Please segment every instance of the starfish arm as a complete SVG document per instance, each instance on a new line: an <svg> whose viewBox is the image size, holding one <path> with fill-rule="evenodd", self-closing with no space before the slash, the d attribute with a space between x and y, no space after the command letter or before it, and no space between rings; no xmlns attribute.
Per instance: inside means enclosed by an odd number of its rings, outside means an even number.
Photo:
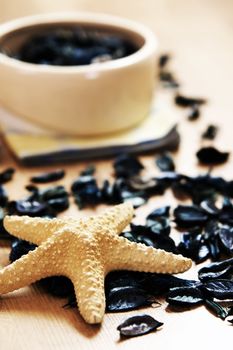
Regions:
<svg viewBox="0 0 233 350"><path fill-rule="evenodd" d="M149 247L139 243L131 242L126 239L122 237L116 237L115 241L112 243L112 247L109 247L109 257L106 264L107 270L108 271L112 270L110 269L118 270L122 269L138 271L160 273L168 273L170 274L183 272L187 270L191 267L192 263L191 259L186 258L181 255L177 255L160 249L156 249L152 247Z"/></svg>
<svg viewBox="0 0 233 350"><path fill-rule="evenodd" d="M82 260L82 263L80 264L73 265L73 272L66 275L71 279L74 286L76 298L78 306L80 313L86 322L90 324L94 324L101 323L104 316L105 310L104 276L105 277L103 266L99 261L92 257L92 258Z"/></svg>
<svg viewBox="0 0 233 350"><path fill-rule="evenodd" d="M53 258L52 253L53 248L50 242L46 242L34 250L23 256L17 260L13 263L0 270L0 294L4 294L18 289L24 287L41 279L42 278L54 275L54 266L56 262ZM57 271L60 269L56 267Z"/></svg>
<svg viewBox="0 0 233 350"><path fill-rule="evenodd" d="M118 205L117 205L105 211L101 214L96 217L94 216L90 217L87 221L87 223L89 227L95 222L99 223L98 224L98 228L96 224L95 227L100 232L102 227L108 228L109 231L113 231L114 233L118 234L122 233L123 229L130 223L133 217L134 211L133 207L131 203L123 203Z"/></svg>
<svg viewBox="0 0 233 350"><path fill-rule="evenodd" d="M43 242L47 240L50 236L65 225L62 221L63 220L53 219L38 218L26 216L6 216L4 219L4 226L9 233L19 238L30 242L39 245Z"/></svg>

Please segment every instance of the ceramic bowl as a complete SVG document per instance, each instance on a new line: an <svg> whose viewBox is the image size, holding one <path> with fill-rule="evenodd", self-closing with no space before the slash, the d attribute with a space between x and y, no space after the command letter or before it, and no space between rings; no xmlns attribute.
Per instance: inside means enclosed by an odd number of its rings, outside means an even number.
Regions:
<svg viewBox="0 0 233 350"><path fill-rule="evenodd" d="M157 41L153 33L147 28L140 24L124 19L102 14L80 13L60 13L25 17L0 25L0 102L17 116L22 117L39 125L65 134L86 136L107 134L132 127L148 116L156 83L156 69ZM8 56L6 52L16 53L20 46L31 36L52 28L58 28L62 26L92 28L109 33L119 34L132 42L137 48L136 52L128 56L110 61L80 66L56 66L27 63Z"/></svg>

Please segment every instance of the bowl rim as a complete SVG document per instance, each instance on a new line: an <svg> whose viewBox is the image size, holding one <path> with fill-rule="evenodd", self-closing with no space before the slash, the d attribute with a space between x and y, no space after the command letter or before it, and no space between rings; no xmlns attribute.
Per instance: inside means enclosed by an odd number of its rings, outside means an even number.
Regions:
<svg viewBox="0 0 233 350"><path fill-rule="evenodd" d="M54 13L50 13L23 17L8 21L0 25L0 39L4 36L14 31L33 26L42 24L65 23L73 22L82 23L94 23L102 25L108 25L120 29L133 32L144 39L144 43L141 48L132 54L125 57L109 61L98 63L93 63L88 65L76 66L65 66L43 65L21 61L6 55L0 51L0 64L4 64L18 69L22 69L32 71L66 74L78 72L83 73L93 71L97 72L122 68L138 63L150 56L154 54L158 47L158 41L154 33L150 29L139 22L116 16L103 13L81 12L56 12Z"/></svg>

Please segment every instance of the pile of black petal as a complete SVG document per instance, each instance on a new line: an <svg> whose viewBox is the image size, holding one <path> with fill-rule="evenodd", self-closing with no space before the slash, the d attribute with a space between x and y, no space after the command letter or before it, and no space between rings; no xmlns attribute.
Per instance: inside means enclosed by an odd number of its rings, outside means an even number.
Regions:
<svg viewBox="0 0 233 350"><path fill-rule="evenodd" d="M168 308L174 311L180 311L203 305L218 317L224 320L229 316L233 315L233 258L213 263L205 267L200 269L198 275L200 281L182 279L171 275L163 274L157 274L127 271L119 271L111 272L106 278L105 284L106 300L106 312L119 312L128 311L157 304L155 297L165 297L168 304ZM76 301L73 293L69 298L69 302L64 306L76 306Z"/></svg>
<svg viewBox="0 0 233 350"><path fill-rule="evenodd" d="M145 204L149 198L158 195L163 195L167 189L171 189L175 197L181 200L190 198L193 203L199 205L202 201L209 200L213 201L220 195L224 197L233 198L233 181L228 181L220 177L213 176L209 173L194 177L180 174L175 171L175 165L171 155L167 153L158 156L155 161L161 172L159 175L152 177L146 177L142 174L144 167L137 157L131 155L123 154L116 158L113 165L115 178L111 181L107 179L101 184L98 183L95 174L95 168L92 166L82 171L72 184L70 195L62 185L53 185L42 189L33 184L27 186L27 190L30 192L29 196L21 200L13 201L9 201L6 191L3 184L11 179L13 174L12 169L8 169L0 175L0 205L5 214L11 214L35 216L48 217L54 217L60 212L68 208L69 204L69 196L72 194L79 209L87 207L95 206L101 203L106 204L117 204L123 202L130 201L135 208ZM32 182L43 183L60 180L64 175L64 170L59 170L52 173L39 174L31 179ZM224 213L227 209L224 206Z"/></svg>
<svg viewBox="0 0 233 350"><path fill-rule="evenodd" d="M146 225L137 225L131 224L131 230L121 234L126 238L132 241L168 251L177 254L181 254L192 259L197 264L203 262L208 259L215 261L233 256L233 204L229 198L224 198L221 208L217 207L212 199L203 200L199 205L178 205L173 212L173 216L169 217L169 206L156 209L146 217ZM171 228L171 224L174 220L180 233L180 242L177 246L170 235Z"/></svg>
<svg viewBox="0 0 233 350"><path fill-rule="evenodd" d="M80 209L89 206L94 206L101 203L108 204L116 204L127 201L130 201L136 208L146 203L150 197L164 194L167 189L171 189L176 198L181 199L185 199L190 198L194 204L200 204L203 200L210 199L214 199L220 195L233 198L233 181L228 181L220 177L211 176L211 174L201 175L194 177L189 176L175 172L175 164L170 154L162 154L156 158L156 164L162 172L157 176L149 178L141 175L144 167L140 161L135 156L123 154L116 158L113 165L114 169L115 178L112 183L107 178L102 185L98 185L93 168L91 173L81 173L79 177L72 184L71 190L76 202ZM213 160L216 164L218 160Z"/></svg>
<svg viewBox="0 0 233 350"><path fill-rule="evenodd" d="M145 202L149 197L164 193L166 189L170 188L178 199L188 198L192 200L192 205L179 205L172 211L169 206L160 207L152 211L146 218L144 225L130 224L130 229L121 235L129 240L178 254L182 254L199 263L211 258L215 262L210 265L199 270L198 281L182 279L171 275L125 271L117 271L109 273L105 280L106 312L121 312L138 309L144 307L160 305L156 298L165 298L170 309L177 310L203 305L218 317L224 320L233 313L233 207L231 200L233 193L233 181L227 181L219 177L214 177L209 173L194 178L171 171L163 171L170 167L175 168L171 159L170 155L163 154L156 163L160 168L161 172L159 176L144 180L141 175L143 166L136 157L122 155L114 161L115 181L111 184L106 180L100 189L94 176L95 168L91 166L84 170L73 183L71 189L74 197L80 208L101 203L118 203L125 200L131 200L136 207L134 200ZM32 184L27 186L29 193L28 197L22 200L9 201L5 190L1 184L1 238L11 237L4 229L2 223L5 214L10 214L37 216L51 218L69 207L69 194L62 185L39 188ZM67 277L55 276L38 281L39 286L55 296L69 299L64 307L76 306L76 300L72 283ZM122 335L131 336L144 334L157 328L161 323L144 316L135 320L126 320L126 325L122 329ZM36 245L15 238L12 244L10 259L11 263L36 248ZM62 171L55 171L54 174L49 173L46 181L46 174L40 174L34 177L34 182L44 183L58 180L65 175ZM171 227L175 223L180 231L180 241L177 245L171 236ZM12 179L13 171L6 170L0 176L2 184ZM222 197L222 205L216 205L216 200ZM131 321L135 330L126 334L130 329ZM147 327L142 326L145 322Z"/></svg>
<svg viewBox="0 0 233 350"><path fill-rule="evenodd" d="M3 185L12 179L15 171L11 168L9 168L0 173L0 239L14 239L3 227L3 220L5 215L27 215L33 217L39 217L54 218L61 212L65 210L69 207L69 195L64 186L60 185L51 186L41 189L35 185L31 184L25 187L29 193L27 197L19 200L9 200L8 195ZM31 182L38 183L45 183L59 180L63 178L66 173L62 170L56 170L56 171L47 173L39 174L31 178Z"/></svg>
<svg viewBox="0 0 233 350"><path fill-rule="evenodd" d="M30 193L30 195L24 199L15 201L8 201L7 207L8 215L28 215L34 217L49 217L53 218L59 213L65 210L69 207L69 195L64 186L54 186L41 189L33 185L28 185L27 189Z"/></svg>
<svg viewBox="0 0 233 350"><path fill-rule="evenodd" d="M177 247L170 235L170 222L169 217L170 207L162 207L155 210L147 216L145 225L137 225L131 224L131 230L121 234L127 239L175 253L182 253L198 263L208 258L220 260L198 270L199 281L182 279L171 275L125 271L117 271L109 273L105 281L106 311L111 312L127 311L158 304L155 298L160 297L166 298L169 306L175 310L184 309L200 305L204 305L222 319L233 314L233 231L230 220L231 216L226 215L232 210L232 202L224 200L223 206L219 209L206 203L201 203L201 206L178 206L174 211L175 222L182 228L187 230L183 235L180 243ZM38 283L54 296L68 297L68 303L64 306L69 307L76 306L76 301L72 283L66 277L56 277L46 278ZM37 246L18 239L12 242L10 260L13 261ZM228 208L224 214L224 208Z"/></svg>
<svg viewBox="0 0 233 350"><path fill-rule="evenodd" d="M156 158L156 162L162 170L158 176L145 179L141 174L144 167L136 157L124 154L115 159L114 165L115 179L112 183L106 179L100 187L95 177L95 168L92 166L85 169L73 183L71 187L71 192L80 208L96 205L100 203L115 204L125 201L131 201L135 207L142 205L152 196L161 195L169 188L178 199L191 199L193 204L188 206L178 205L170 216L170 207L159 208L152 212L146 219L146 225L131 225L131 230L122 234L131 241L138 242L175 253L180 253L191 258L197 263L202 262L209 258L215 261L226 257L230 257L233 251L233 206L231 200L233 196L233 181L228 181L220 177L213 176L209 174L192 177L172 171L162 171L170 168L176 168L170 155L164 154ZM4 215L25 215L52 218L68 208L70 195L62 185L51 186L41 189L34 185L27 185L29 195L24 199L10 202L3 186L1 184L0 201L1 205L0 218L1 238L11 238L4 229L2 224ZM64 176L64 172L60 170L52 173L35 175L32 180L45 183L59 179ZM182 231L180 243L176 245L170 235L170 225L173 219L177 225L177 229ZM3 184L12 178L13 169L8 169L0 174L0 179ZM220 207L216 206L216 201L222 197L222 203Z"/></svg>
<svg viewBox="0 0 233 350"><path fill-rule="evenodd" d="M114 168L115 178L112 184L107 178L100 187L95 177L95 169L91 168L91 172L85 171L81 173L73 183L71 187L71 191L80 210L81 209L90 206L94 206L101 203L108 204L117 204L123 202L130 201L135 208L145 204L149 197L154 195L163 194L168 185L163 180L149 179L145 179L139 175L144 167L140 161L134 156L126 154L123 154L115 159L113 166Z"/></svg>
<svg viewBox="0 0 233 350"><path fill-rule="evenodd" d="M108 61L128 56L137 51L137 47L130 41L117 34L112 34L86 28L78 27L74 28L64 27L47 30L47 32L32 36L26 40L24 44L19 47L18 51L13 57L22 61L36 64L62 66L72 66L87 65L95 62Z"/></svg>
<svg viewBox="0 0 233 350"><path fill-rule="evenodd" d="M209 258L214 261L217 261L226 257L231 257L233 253L233 206L231 202L228 198L225 198L220 209L215 205L214 201L208 200L202 201L198 207L198 205L188 206L183 206L179 205L174 211L175 221L179 229L184 230L181 236L181 241L178 247L181 254L190 258L197 263L202 262Z"/></svg>
<svg viewBox="0 0 233 350"><path fill-rule="evenodd" d="M161 274L125 271L116 271L108 274L105 281L106 307L106 311L111 312L120 312L133 310L144 307L158 304L155 297L163 297L167 300L169 307L175 311L203 305L218 317L224 320L233 314L233 258L229 258L209 265L200 269L198 273L199 281L183 279L167 274ZM64 297L68 297L68 302L64 307L72 307L76 306L76 301L73 289L72 284L66 277L56 277L47 278L39 282L50 293L56 296ZM24 241L17 240L12 244L11 261L18 259L22 255L36 247Z"/></svg>

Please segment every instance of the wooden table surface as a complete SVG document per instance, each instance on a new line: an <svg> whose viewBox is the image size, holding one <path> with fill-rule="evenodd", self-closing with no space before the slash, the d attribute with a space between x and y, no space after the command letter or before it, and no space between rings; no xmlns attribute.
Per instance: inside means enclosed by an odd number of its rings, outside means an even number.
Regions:
<svg viewBox="0 0 233 350"><path fill-rule="evenodd" d="M107 0L53 1L42 0L38 1L23 0L15 4L15 0L0 0L0 21L22 15L39 12L75 9L109 13L123 16L140 21L149 26L159 38L161 52L170 52L173 56L172 67L181 82L181 92L207 98L209 102L203 110L202 117L199 121L191 123L185 119L185 111L176 109L180 122L181 144L180 149L175 155L177 170L191 175L205 172L205 168L198 166L195 157L195 151L202 145L200 134L209 122L216 123L221 129L214 144L224 150L232 151L233 85L233 2L229 0L127 0L111 1ZM203 306L193 310L179 313L167 312L165 303L160 307L131 312L105 315L103 324L99 327L86 325L75 309L66 310L62 308L65 300L52 297L41 291L34 285L9 294L0 299L0 348L11 350L41 349L45 350L98 349L169 349L219 349L222 345L232 348L232 326L211 315ZM150 314L164 323L163 329L148 335L119 342L119 335L116 329L119 323L130 315L138 314L143 312ZM13 182L6 185L11 198L20 198L26 194L24 187L28 182L31 175L47 168L29 169L19 166L3 146L1 168L11 165L18 169ZM176 204L170 193L162 197L155 197L144 207L136 211L137 221L142 223L144 216L154 208L164 204ZM68 189L71 182L84 167L84 163L63 166L67 172L65 183ZM99 180L108 177L111 172L111 161L98 161L96 166ZM214 174L232 178L232 156L227 164L214 168ZM2 267L8 263L9 250L4 243L0 242L0 262ZM141 158L150 173L155 173L154 155ZM73 204L66 214L76 216L90 214L90 209L80 213ZM185 275L189 277L196 277L196 267ZM100 206L97 210L104 209Z"/></svg>

